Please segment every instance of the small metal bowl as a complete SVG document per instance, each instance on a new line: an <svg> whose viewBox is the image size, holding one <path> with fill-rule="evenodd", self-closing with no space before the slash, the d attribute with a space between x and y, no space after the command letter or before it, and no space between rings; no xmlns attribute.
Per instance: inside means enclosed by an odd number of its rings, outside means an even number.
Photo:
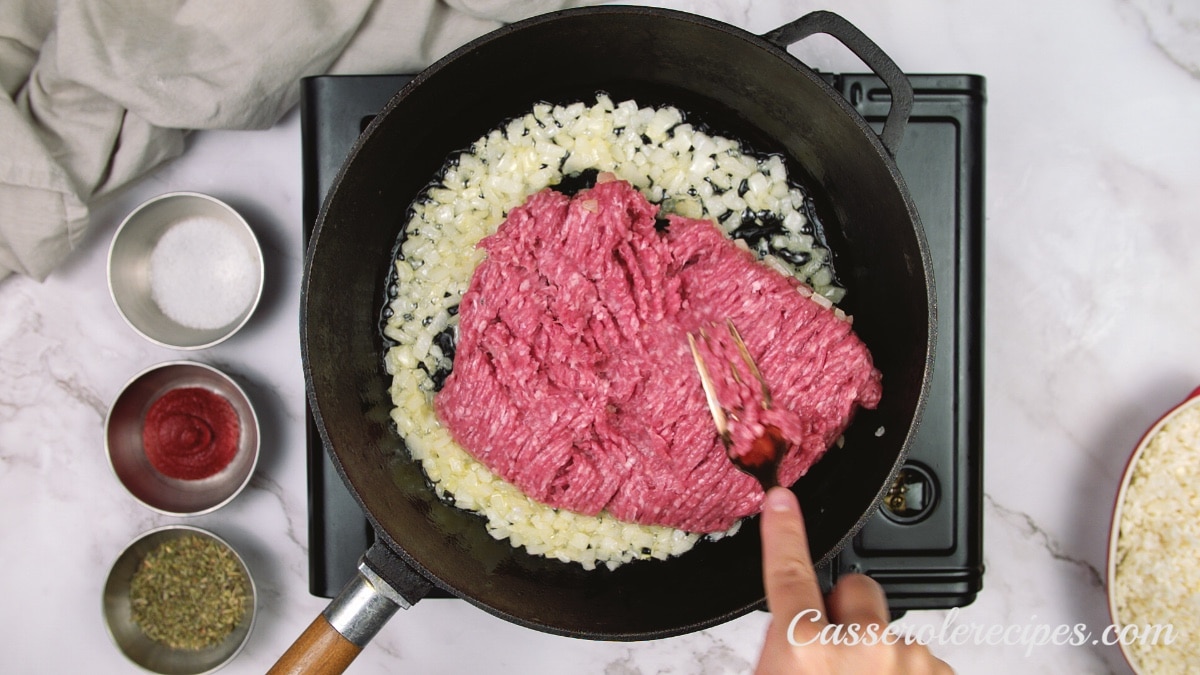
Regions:
<svg viewBox="0 0 1200 675"><path fill-rule="evenodd" d="M264 262L259 242L246 221L232 207L211 196L190 192L172 192L145 201L125 218L115 233L109 250L107 275L110 294L121 316L136 332L156 344L182 350L202 349L222 342L234 334L249 320L261 298L264 276ZM192 254L178 259L167 252L155 263L156 249L170 231L186 219L203 219L205 227L198 233L212 232L211 223L225 224L231 237L216 237L211 246L202 246ZM209 307L214 298L225 298L233 309L224 308L215 317L205 316L201 319L180 314L180 303L187 308ZM166 311L156 298L157 288L169 297ZM236 316L223 316L236 310L240 300L247 303ZM188 244L198 234L194 226ZM178 235L171 249L180 246ZM210 325L224 318L222 325Z"/></svg>
<svg viewBox="0 0 1200 675"><path fill-rule="evenodd" d="M197 675L214 671L226 665L240 653L248 639L255 620L256 588L249 570L241 556L225 541L211 532L190 526L179 525L159 528L145 533L128 545L113 564L104 587L102 607L106 626L114 643L131 662L149 671L166 675ZM245 581L246 608L242 619L222 642L200 650L173 649L146 636L132 618L131 582L144 558L161 544L191 535L198 536L215 542L229 551L237 561Z"/></svg>
<svg viewBox="0 0 1200 675"><path fill-rule="evenodd" d="M180 361L158 364L136 375L127 383L110 408L106 421L105 446L110 465L117 477L130 494L149 508L167 515L184 516L208 513L221 507L238 495L249 481L257 464L260 443L258 421L254 408L243 390L230 377L213 367L195 362ZM155 469L145 454L143 432L147 412L153 403L164 394L179 387L200 387L220 395L232 405L238 416L240 431L237 451L231 462L219 472L206 478L188 480L169 477Z"/></svg>

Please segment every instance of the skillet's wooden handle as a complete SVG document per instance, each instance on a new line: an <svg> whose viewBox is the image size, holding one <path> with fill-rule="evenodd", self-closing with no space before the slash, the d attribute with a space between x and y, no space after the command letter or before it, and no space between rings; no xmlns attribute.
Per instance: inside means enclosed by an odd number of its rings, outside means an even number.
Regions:
<svg viewBox="0 0 1200 675"><path fill-rule="evenodd" d="M344 672L379 630L398 609L410 607L411 603L402 596L365 561L339 594L299 637L268 672L281 675L334 675Z"/></svg>
<svg viewBox="0 0 1200 675"><path fill-rule="evenodd" d="M268 671L268 675L333 675L343 673L363 649L341 635L323 615L319 615L280 658L272 668Z"/></svg>

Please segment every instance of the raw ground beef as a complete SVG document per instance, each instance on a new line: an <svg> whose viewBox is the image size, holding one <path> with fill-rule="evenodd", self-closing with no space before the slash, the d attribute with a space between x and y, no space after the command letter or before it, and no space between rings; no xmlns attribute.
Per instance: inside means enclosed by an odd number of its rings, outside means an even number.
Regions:
<svg viewBox="0 0 1200 675"><path fill-rule="evenodd" d="M655 229L656 208L626 182L610 180L570 198L552 190L541 191L511 213L495 234L480 242L488 255L476 270L459 309L459 338L453 370L435 401L436 411L457 442L493 471L541 503L590 515L605 510L624 521L673 527L692 532L719 532L760 509L762 492L757 482L731 465L714 429L686 336L704 326L713 335L732 318L772 390L780 427L792 443L780 469L780 483L791 486L843 432L857 406L874 407L881 395L880 377L866 348L844 320L808 297L799 282L770 269L736 246L710 222L671 216L665 232Z"/></svg>

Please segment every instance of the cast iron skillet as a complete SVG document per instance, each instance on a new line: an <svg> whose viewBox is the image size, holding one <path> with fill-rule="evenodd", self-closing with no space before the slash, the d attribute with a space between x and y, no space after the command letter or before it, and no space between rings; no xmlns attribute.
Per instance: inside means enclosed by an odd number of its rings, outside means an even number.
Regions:
<svg viewBox="0 0 1200 675"><path fill-rule="evenodd" d="M378 536L354 580L281 659L277 673L316 667L335 672L345 667L397 607L408 607L437 586L514 623L560 635L609 640L636 640L672 636L715 625L763 606L757 526L667 561L641 561L597 572L532 556L486 534L481 518L439 502L390 422L389 378L382 366L384 343L378 327L393 248L411 202L454 151L538 101L592 100L599 90L644 104L673 104L715 131L785 155L791 174L809 189L825 226L837 270L849 293L844 305L884 375L884 396L878 410L860 413L847 432L845 448L832 452L795 486L805 512L813 560L829 561L872 514L902 462L926 397L934 338L932 272L918 215L893 160L912 104L911 85L889 58L848 22L828 12L816 12L762 36L695 15L642 7L603 7L563 11L512 24L466 45L427 69L396 95L357 143L324 204L308 253L302 297L302 346L308 393L321 436L345 482L361 504ZM831 34L859 55L888 84L894 105L880 136L818 76L786 52L786 46L816 32Z"/></svg>

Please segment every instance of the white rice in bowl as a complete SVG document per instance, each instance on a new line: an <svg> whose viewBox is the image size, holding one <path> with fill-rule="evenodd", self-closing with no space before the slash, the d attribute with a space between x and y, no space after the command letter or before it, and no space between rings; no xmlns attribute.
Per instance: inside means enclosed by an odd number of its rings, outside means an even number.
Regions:
<svg viewBox="0 0 1200 675"><path fill-rule="evenodd" d="M630 100L616 103L601 93L593 104L535 105L531 111L494 129L450 161L439 179L414 203L395 265L394 295L387 308L384 334L393 342L384 359L392 380L393 419L410 452L443 498L486 518L488 532L534 554L581 564L589 570L601 564L611 568L635 559L671 557L691 549L703 535L660 526L644 526L620 521L605 512L589 517L537 503L487 469L454 441L434 413L433 396L452 365L451 345L456 343L457 307L483 254L475 245L498 228L509 210L524 203L528 196L586 171L610 172L632 184L665 213L714 220L729 235L758 230L749 246L768 264L809 284L832 304L843 298L844 290L835 284L827 250L818 243L801 189L790 182L781 156L750 153L735 141L705 132L687 123L678 108L641 106ZM764 223L778 225L762 236Z"/></svg>
<svg viewBox="0 0 1200 675"><path fill-rule="evenodd" d="M1166 644L1166 631L1159 633L1157 640L1139 640L1122 646L1140 673L1200 673L1200 496L1200 399L1172 414L1152 436L1132 468L1119 510L1111 593L1115 622L1121 626L1170 626L1174 640Z"/></svg>

